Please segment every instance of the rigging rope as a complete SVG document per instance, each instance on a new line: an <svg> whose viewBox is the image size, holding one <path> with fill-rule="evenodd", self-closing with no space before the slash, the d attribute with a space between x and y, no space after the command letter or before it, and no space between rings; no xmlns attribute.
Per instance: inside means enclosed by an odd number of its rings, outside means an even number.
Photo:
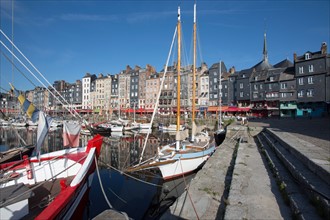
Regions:
<svg viewBox="0 0 330 220"><path fill-rule="evenodd" d="M16 71L20 71L18 72L21 73L24 77L25 78L34 86L37 87L23 72L15 65L13 61L9 59L9 58L5 53L1 51L2 55L6 58L8 62L10 62L13 66L14 67L18 70Z"/></svg>
<svg viewBox="0 0 330 220"><path fill-rule="evenodd" d="M84 123L88 125L88 122L81 116L77 113L75 109L68 109L58 97L54 95L54 93L50 91L48 87L42 82L40 80L24 63L11 51L8 48L1 40L0 42L6 49L6 50L14 56L16 60L18 60L21 64L23 66L30 72L33 77L37 79L37 81L43 85L57 100L58 101L64 106L64 108L68 110L74 117L78 116ZM0 28L0 32L10 43L23 57L33 68L48 84L64 102L65 104L69 106L70 105L66 100L53 86L43 75L30 61L8 37ZM73 112L71 111L74 110Z"/></svg>
<svg viewBox="0 0 330 220"><path fill-rule="evenodd" d="M156 114L157 108L158 110L159 100L163 86L165 79L166 74L167 72L168 64L172 50L175 38L177 32L177 28L176 26L174 33L172 40L172 41L169 53L167 59L165 67L163 76L161 80L161 83L159 91L157 95L157 97L154 109L151 120L150 125L152 126L153 121ZM142 152L140 157L139 164L141 163L142 159L146 146L147 142L150 132L151 128L149 128L146 136Z"/></svg>

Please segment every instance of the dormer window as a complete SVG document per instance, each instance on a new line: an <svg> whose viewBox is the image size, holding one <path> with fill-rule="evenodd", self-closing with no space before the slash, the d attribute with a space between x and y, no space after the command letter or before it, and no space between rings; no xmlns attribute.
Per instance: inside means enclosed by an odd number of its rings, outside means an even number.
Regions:
<svg viewBox="0 0 330 220"><path fill-rule="evenodd" d="M256 82L258 80L258 76L255 76L254 80L255 79Z"/></svg>
<svg viewBox="0 0 330 220"><path fill-rule="evenodd" d="M271 83L273 80L274 82L274 77L273 76L271 77L270 78Z"/></svg>
<svg viewBox="0 0 330 220"><path fill-rule="evenodd" d="M311 54L310 53L306 53L305 56L305 60L307 60L311 59Z"/></svg>

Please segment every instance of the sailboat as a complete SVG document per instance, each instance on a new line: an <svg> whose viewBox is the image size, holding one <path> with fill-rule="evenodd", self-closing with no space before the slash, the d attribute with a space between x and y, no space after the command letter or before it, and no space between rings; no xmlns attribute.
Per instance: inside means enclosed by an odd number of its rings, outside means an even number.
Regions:
<svg viewBox="0 0 330 220"><path fill-rule="evenodd" d="M216 145L218 146L222 144L226 137L227 130L227 126L226 125L223 129L222 124L222 116L221 105L222 107L221 100L221 80L222 76L221 71L221 60L219 63L219 106L220 110L219 112L218 127L216 131L214 133L214 137Z"/></svg>
<svg viewBox="0 0 330 220"><path fill-rule="evenodd" d="M51 125L52 118L46 115L43 111L38 109L15 88L10 84L13 92L18 99L24 111L33 122L38 121L37 140L35 150L35 156L31 157L25 156L20 160L0 164L0 211L1 219L68 219L75 218L75 215L80 213L78 210L88 192L92 182L94 172L97 166L97 162L103 141L103 137L99 135L95 135L85 146L79 148L79 136L81 128L81 123L73 123L65 121L63 124L63 146L62 150L55 151L48 153L41 153L41 147ZM57 90L46 80L53 90L51 90L34 75L30 69L23 65L47 90L51 94L60 102L65 106L53 92L55 92L61 97ZM16 46L5 34L0 28L0 32L23 57L30 63L20 50ZM1 45L21 63L21 60L0 41ZM83 119L78 113L68 111L76 117L79 116L82 121ZM43 75L31 64L35 70L45 79Z"/></svg>
<svg viewBox="0 0 330 220"><path fill-rule="evenodd" d="M131 172L146 169L159 169L164 180L170 180L193 172L202 166L205 162L215 150L214 142L211 141L209 136L205 133L203 135L199 135L195 137L194 141L187 140L189 130L179 131L180 125L180 88L181 48L181 20L180 7L178 7L177 37L178 47L178 52L177 73L178 77L177 82L177 117L176 138L175 142L158 148L158 153L154 157L142 162L141 162L144 150L144 147L141 155L139 164L129 168L125 171ZM194 4L194 30L196 26L196 4ZM157 99L156 109L159 101ZM167 63L165 69L167 69ZM163 77L165 77L165 72Z"/></svg>

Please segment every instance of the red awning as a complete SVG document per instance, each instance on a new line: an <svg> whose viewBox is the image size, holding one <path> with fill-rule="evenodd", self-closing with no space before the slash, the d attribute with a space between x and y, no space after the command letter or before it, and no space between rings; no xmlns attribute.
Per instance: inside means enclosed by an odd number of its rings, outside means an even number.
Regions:
<svg viewBox="0 0 330 220"><path fill-rule="evenodd" d="M90 113L94 111L91 109L76 109L75 111L79 113Z"/></svg>
<svg viewBox="0 0 330 220"><path fill-rule="evenodd" d="M231 112L237 112L238 111L238 107L230 107L232 106L228 107L228 110L226 111Z"/></svg>
<svg viewBox="0 0 330 220"><path fill-rule="evenodd" d="M189 110L183 108L182 108L181 107L180 112L185 112ZM175 108L174 107L173 112L177 112L177 108Z"/></svg>
<svg viewBox="0 0 330 220"><path fill-rule="evenodd" d="M239 110L238 111L242 112L246 112L250 111L250 107L241 107L237 109Z"/></svg>
<svg viewBox="0 0 330 220"><path fill-rule="evenodd" d="M139 114L148 113L153 113L153 109L145 109L139 108L141 109L137 109L136 108L135 113L141 113ZM121 110L121 111L129 113L134 113L134 109L130 108L129 109L125 109Z"/></svg>
<svg viewBox="0 0 330 220"><path fill-rule="evenodd" d="M207 110L209 112L215 112L220 110L219 106L209 106Z"/></svg>

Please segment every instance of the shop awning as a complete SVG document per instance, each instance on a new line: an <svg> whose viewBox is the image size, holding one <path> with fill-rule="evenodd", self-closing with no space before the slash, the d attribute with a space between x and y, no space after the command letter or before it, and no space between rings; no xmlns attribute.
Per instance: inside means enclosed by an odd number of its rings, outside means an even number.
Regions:
<svg viewBox="0 0 330 220"><path fill-rule="evenodd" d="M221 109L222 112L245 112L250 111L250 107L244 107L228 106L222 106ZM208 106L208 111L211 112L218 112L220 111L220 107L218 106L210 106L209 108Z"/></svg>
<svg viewBox="0 0 330 220"><path fill-rule="evenodd" d="M153 109L145 109L139 108L141 109L135 109L135 113L143 114L144 113L153 113ZM122 109L123 112L130 113L134 113L134 109L130 108L128 109Z"/></svg>
<svg viewBox="0 0 330 220"><path fill-rule="evenodd" d="M246 112L250 111L250 107L240 107L239 106L238 111L242 112Z"/></svg>

